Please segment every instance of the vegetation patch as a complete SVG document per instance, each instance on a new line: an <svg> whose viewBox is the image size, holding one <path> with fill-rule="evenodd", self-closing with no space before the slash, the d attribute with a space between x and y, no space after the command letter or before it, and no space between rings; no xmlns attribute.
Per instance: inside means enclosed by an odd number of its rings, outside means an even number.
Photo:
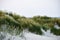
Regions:
<svg viewBox="0 0 60 40"><path fill-rule="evenodd" d="M2 27L1 29L2 26L1 25L5 25L3 24L8 25L6 27L6 31L10 33L12 32L12 34L15 30L16 34L18 34L25 29L28 28L29 31L33 33L35 33L41 35L42 35L42 33L41 28L45 30L46 32L49 28L50 29L52 30L50 31L56 35L60 35L60 29L58 29L54 28L55 23L58 23L56 24L60 26L60 18L55 18L44 16L35 16L31 18L29 18L15 14L1 11L0 12L0 31L4 31Z"/></svg>

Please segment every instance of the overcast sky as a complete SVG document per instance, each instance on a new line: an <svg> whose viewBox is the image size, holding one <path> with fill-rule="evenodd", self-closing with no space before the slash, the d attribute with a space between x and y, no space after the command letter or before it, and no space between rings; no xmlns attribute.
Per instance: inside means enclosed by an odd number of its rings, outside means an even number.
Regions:
<svg viewBox="0 0 60 40"><path fill-rule="evenodd" d="M28 17L31 17L37 15L41 15L41 16L45 15L53 17L60 17L60 0L2 0L4 1L0 2L0 10L10 11L15 12L18 14Z"/></svg>

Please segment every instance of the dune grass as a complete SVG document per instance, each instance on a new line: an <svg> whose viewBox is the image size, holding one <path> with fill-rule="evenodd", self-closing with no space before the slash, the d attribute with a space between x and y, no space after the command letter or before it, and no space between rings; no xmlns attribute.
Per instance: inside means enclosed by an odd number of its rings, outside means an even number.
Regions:
<svg viewBox="0 0 60 40"><path fill-rule="evenodd" d="M31 18L29 18L15 14L6 12L0 11L0 32L2 30L1 25L5 25L3 24L7 25L6 28L7 31L9 32L13 32L13 30L16 30L16 34L17 32L18 34L22 31L24 31L22 30L28 28L29 31L40 35L42 34L41 28L45 30L45 31L49 29L51 29L51 32L55 34L56 35L60 35L60 29L55 29L54 26L56 22L60 27L60 18L55 18L44 16L35 16Z"/></svg>

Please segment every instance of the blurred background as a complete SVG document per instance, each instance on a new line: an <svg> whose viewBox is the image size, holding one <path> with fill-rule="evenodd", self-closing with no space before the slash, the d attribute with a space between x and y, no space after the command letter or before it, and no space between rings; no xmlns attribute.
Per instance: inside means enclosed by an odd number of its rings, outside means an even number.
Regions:
<svg viewBox="0 0 60 40"><path fill-rule="evenodd" d="M44 15L52 17L60 17L60 0L0 0L0 10L2 10L12 12L17 12L15 13L19 14L23 16L30 17L37 15L39 15L43 16Z"/></svg>

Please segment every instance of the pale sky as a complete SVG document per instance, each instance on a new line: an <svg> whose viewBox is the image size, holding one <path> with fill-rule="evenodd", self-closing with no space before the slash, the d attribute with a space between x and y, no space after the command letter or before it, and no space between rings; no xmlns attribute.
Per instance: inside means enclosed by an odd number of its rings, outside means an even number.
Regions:
<svg viewBox="0 0 60 40"><path fill-rule="evenodd" d="M41 16L45 15L53 17L60 17L60 0L2 0L4 1L0 2L0 10L10 11L15 12L20 15L26 16L27 17L31 17L37 15L41 15Z"/></svg>

